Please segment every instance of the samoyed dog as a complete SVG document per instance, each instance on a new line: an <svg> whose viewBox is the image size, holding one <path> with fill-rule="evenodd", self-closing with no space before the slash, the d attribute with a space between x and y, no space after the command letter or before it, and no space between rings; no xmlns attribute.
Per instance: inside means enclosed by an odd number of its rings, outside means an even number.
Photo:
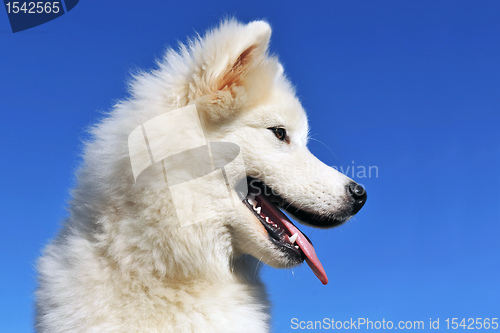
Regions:
<svg viewBox="0 0 500 333"><path fill-rule="evenodd" d="M39 262L39 288L37 292L36 327L41 332L269 332L269 306L264 288L258 277L259 261L277 268L293 267L305 261L324 285L329 281L308 237L290 221L285 213L310 226L328 228L342 224L359 211L366 201L365 190L347 177L319 161L307 148L308 126L306 115L277 58L267 52L272 28L264 21L256 21L245 25L229 19L216 28L180 47L177 51L169 50L154 71L136 74L132 81L130 98L117 104L106 118L92 129L93 138L85 147L83 164L77 174L77 182L69 206L69 216L60 234L46 248Z"/></svg>

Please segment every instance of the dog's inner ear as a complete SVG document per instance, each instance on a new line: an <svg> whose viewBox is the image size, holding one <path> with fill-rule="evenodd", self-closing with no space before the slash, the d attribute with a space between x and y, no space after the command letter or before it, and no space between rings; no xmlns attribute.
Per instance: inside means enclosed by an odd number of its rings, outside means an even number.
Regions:
<svg viewBox="0 0 500 333"><path fill-rule="evenodd" d="M195 101L202 114L203 118L210 123L223 121L229 119L238 111L246 106L252 99L256 89L258 89L256 82L256 75L264 70L262 67L264 55L257 44L248 47L237 57L235 61L229 64L223 72L218 75L213 75L216 73L206 73L213 81L208 84L209 90ZM264 81L268 74L261 73L261 77Z"/></svg>
<svg viewBox="0 0 500 333"><path fill-rule="evenodd" d="M225 73L222 79L218 88L219 92L221 90L230 89L235 86L239 86L242 85L246 72L251 62L252 54L257 47L256 45L252 45L242 52L233 65L230 70Z"/></svg>
<svg viewBox="0 0 500 333"><path fill-rule="evenodd" d="M276 58L268 56L267 52L271 31L269 25L264 22L253 22L245 26L237 28L233 34L221 34L221 39L213 38L208 39L201 50L205 52L199 62L189 85L190 89L189 100L196 103L203 121L207 125L230 119L242 109L261 102L271 89L271 85L278 72L279 65ZM229 28L223 25L221 29Z"/></svg>

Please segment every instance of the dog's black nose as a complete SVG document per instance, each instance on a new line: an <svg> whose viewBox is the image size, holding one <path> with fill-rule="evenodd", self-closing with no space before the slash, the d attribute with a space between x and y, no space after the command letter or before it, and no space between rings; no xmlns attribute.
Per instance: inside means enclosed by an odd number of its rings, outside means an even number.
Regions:
<svg viewBox="0 0 500 333"><path fill-rule="evenodd" d="M363 187L358 184L354 182L352 182L347 186L349 193L350 193L354 200L353 209L352 213L355 214L362 208L366 201L367 197L366 191Z"/></svg>

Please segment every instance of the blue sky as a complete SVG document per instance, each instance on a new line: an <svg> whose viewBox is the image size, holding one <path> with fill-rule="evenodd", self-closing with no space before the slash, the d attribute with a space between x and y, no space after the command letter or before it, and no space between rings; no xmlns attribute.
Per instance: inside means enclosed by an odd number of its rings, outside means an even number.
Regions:
<svg viewBox="0 0 500 333"><path fill-rule="evenodd" d="M310 149L328 165L359 170L372 166L372 176L357 178L368 190L368 203L350 223L329 231L301 227L311 237L331 281L323 287L306 265L292 270L263 269L263 274L273 305L273 332L291 332L291 319L308 320L367 318L371 320L414 321L440 318L442 332L446 317L500 318L500 195L496 192L500 185L500 1L339 1L311 2L235 1L149 1L127 1L82 1L70 12L52 22L12 35L5 11L0 10L0 110L3 121L0 142L2 184L0 254L0 332L31 332L36 259L44 245L53 237L66 214L65 204L74 183L73 172L80 162L81 142L87 138L85 130L118 100L127 97L125 82L133 70L153 68L155 59L161 56L166 47L215 25L222 17L233 16L245 22L264 17L273 27L271 50L278 54L309 115L312 138Z"/></svg>

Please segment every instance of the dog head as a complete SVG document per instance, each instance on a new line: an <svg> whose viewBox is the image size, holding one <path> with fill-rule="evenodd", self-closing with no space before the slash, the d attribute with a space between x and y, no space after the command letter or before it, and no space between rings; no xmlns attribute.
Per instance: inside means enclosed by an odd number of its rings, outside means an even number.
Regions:
<svg viewBox="0 0 500 333"><path fill-rule="evenodd" d="M251 255L274 267L290 267L305 260L323 283L327 284L327 277L316 255L310 240L287 218L283 211L293 216L302 223L316 227L325 228L338 226L357 213L364 204L367 196L363 188L349 178L324 164L311 154L307 148L308 126L306 114L276 57L269 55L267 51L272 28L266 23L258 20L245 26L230 20L192 45L192 69L183 94L187 103L196 103L207 139L211 141L225 141L237 144L245 163L248 192L240 194L240 203L236 209L238 218L231 218L226 222L232 231L238 251Z"/></svg>

